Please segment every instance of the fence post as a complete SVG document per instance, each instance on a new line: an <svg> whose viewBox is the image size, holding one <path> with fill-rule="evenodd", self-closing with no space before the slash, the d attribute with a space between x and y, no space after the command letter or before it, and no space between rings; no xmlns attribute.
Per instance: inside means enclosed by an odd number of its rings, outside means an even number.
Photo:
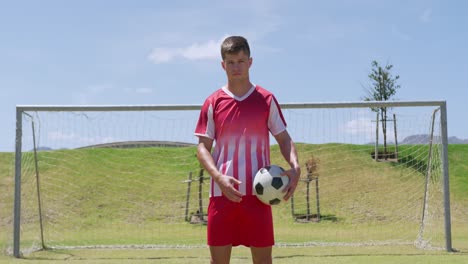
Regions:
<svg viewBox="0 0 468 264"><path fill-rule="evenodd" d="M189 174L187 182L188 183L186 197L186 204L185 215L185 219L186 221L190 221L188 214L189 212L189 204L191 188L192 176L192 172L189 172Z"/></svg>
<svg viewBox="0 0 468 264"><path fill-rule="evenodd" d="M320 213L320 209L319 192L319 177L317 176L315 177L316 185L316 197L317 213L317 221L320 222L320 217L321 219Z"/></svg>
<svg viewBox="0 0 468 264"><path fill-rule="evenodd" d="M199 215L201 220L203 220L203 214L204 216L203 209L203 202L202 193L203 177L204 171L205 170L201 169L199 175L199 194L198 192L199 200Z"/></svg>

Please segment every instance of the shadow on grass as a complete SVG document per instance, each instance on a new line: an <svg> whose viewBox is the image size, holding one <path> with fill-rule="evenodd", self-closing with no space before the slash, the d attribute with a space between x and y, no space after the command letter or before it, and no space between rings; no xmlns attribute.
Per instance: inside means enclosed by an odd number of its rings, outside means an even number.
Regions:
<svg viewBox="0 0 468 264"><path fill-rule="evenodd" d="M295 221L301 223L310 223L308 222L316 223L325 221L332 222L337 222L342 219L340 219L334 215L320 215L320 217L316 214L306 215L308 214L298 214L298 213L293 216Z"/></svg>
<svg viewBox="0 0 468 264"><path fill-rule="evenodd" d="M408 156L399 157L398 160L398 165L402 165L408 168L411 168L417 171L423 175L426 175L428 167L427 160L427 159L421 160L423 159L418 159L411 155L406 155Z"/></svg>

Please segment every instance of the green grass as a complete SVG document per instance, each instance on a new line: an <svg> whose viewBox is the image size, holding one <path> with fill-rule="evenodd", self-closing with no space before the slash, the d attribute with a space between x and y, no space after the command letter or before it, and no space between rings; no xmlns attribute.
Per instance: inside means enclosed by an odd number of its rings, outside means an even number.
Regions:
<svg viewBox="0 0 468 264"><path fill-rule="evenodd" d="M456 200L460 199L464 200L468 200L468 149L467 145L449 145L448 149L449 155L449 169L451 185L451 189L453 196Z"/></svg>
<svg viewBox="0 0 468 264"><path fill-rule="evenodd" d="M274 250L274 263L283 264L300 264L317 263L321 264L350 263L370 264L377 263L425 264L430 263L450 263L459 264L466 263L468 259L468 252L451 253L428 251L421 251L405 248L388 246L379 248L373 247L352 248L348 247L319 247L297 248L284 248L276 247ZM194 249L169 249L147 250L70 250L44 251L35 253L27 259L14 259L0 255L0 263L46 263L50 264L65 263L97 263L102 264L107 263L111 264L116 263L163 263L167 264L176 263L187 263L194 264L209 263L209 258L208 249L204 248L198 248ZM235 264L239 263L250 263L250 251L246 248L241 247L233 249L232 259L231 263Z"/></svg>
<svg viewBox="0 0 468 264"><path fill-rule="evenodd" d="M179 216L184 213L187 174L192 171L194 178L198 176L199 166L195 156L195 147L185 148L98 149L63 150L39 153L41 185L46 221L54 224L60 231L46 233L47 238L53 237L61 245L124 244L196 244L196 249L118 250L65 250L43 251L32 253L28 258L45 263L80 262L87 260L94 263L196 263L205 263L209 260L207 248L197 248L205 243L205 226L187 224ZM411 146L402 146L400 152L407 165L372 161L370 154L372 147L340 144L315 145L297 144L301 161L315 155L320 161L319 169L323 211L328 218L319 223L297 223L292 220L290 203L274 208L277 243L301 243L307 241L365 241L369 239L405 236L418 228L414 221L393 223L398 216L388 210L419 217L420 212L414 212L413 208L398 208L402 198L387 195L387 186L398 186L404 192L405 186L420 185L424 182L424 173L427 168L427 156L415 156ZM418 250L412 246L335 247L323 246L275 248L275 263L418 263L466 263L468 248L468 229L465 217L468 206L468 145L449 145L449 154L453 220L452 227L453 246L462 252L451 255L442 251ZM13 184L13 153L0 153L0 228L9 232L1 232L0 248L4 248L10 239ZM24 201L25 212L22 242L37 241L37 213L34 170L32 166L23 169L25 174L30 175L23 180L23 195L28 196ZM245 263L250 257L247 249L240 247L233 251L233 263ZM298 188L296 213L305 213L304 202L300 203L305 194L305 188ZM272 163L286 166L279 153L277 146L272 146ZM191 198L194 202L198 198L196 193L197 183L193 183ZM72 217L64 221L59 217L62 212L68 212ZM25 153L22 158L30 163L33 158L32 153ZM0 256L0 263L12 261L10 257ZM198 205L193 202L189 213L195 213ZM357 197L355 202L338 198L347 197ZM374 192L360 193L360 190L371 188ZM360 177L348 177L351 170ZM115 170L126 177L116 177ZM342 162L332 167L332 161ZM173 203L172 207L160 205ZM19 263L25 260L12 260ZM206 197L203 202L206 208Z"/></svg>

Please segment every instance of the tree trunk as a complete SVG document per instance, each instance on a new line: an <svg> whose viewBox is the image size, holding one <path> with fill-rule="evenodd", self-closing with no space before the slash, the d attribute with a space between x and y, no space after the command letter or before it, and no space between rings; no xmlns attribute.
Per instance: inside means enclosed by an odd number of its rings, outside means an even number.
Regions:
<svg viewBox="0 0 468 264"><path fill-rule="evenodd" d="M382 113L382 126L384 146L384 152L383 154L385 158L386 161L387 159L387 134L386 136L387 128L387 110L386 108L382 108L381 115Z"/></svg>

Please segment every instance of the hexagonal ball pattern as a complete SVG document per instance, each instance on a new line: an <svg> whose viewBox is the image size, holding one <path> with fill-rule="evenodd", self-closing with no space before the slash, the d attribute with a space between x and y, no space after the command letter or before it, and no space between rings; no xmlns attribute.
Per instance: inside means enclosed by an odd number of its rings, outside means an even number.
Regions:
<svg viewBox="0 0 468 264"><path fill-rule="evenodd" d="M257 183L255 186L256 193L259 195L263 195L264 188L263 187L261 183Z"/></svg>
<svg viewBox="0 0 468 264"><path fill-rule="evenodd" d="M282 201L280 199L276 198L274 199L269 201L270 205L276 205L280 203Z"/></svg>
<svg viewBox="0 0 468 264"><path fill-rule="evenodd" d="M271 184L272 186L273 187L278 190L279 189L283 186L283 181L281 177L274 177L272 180Z"/></svg>

